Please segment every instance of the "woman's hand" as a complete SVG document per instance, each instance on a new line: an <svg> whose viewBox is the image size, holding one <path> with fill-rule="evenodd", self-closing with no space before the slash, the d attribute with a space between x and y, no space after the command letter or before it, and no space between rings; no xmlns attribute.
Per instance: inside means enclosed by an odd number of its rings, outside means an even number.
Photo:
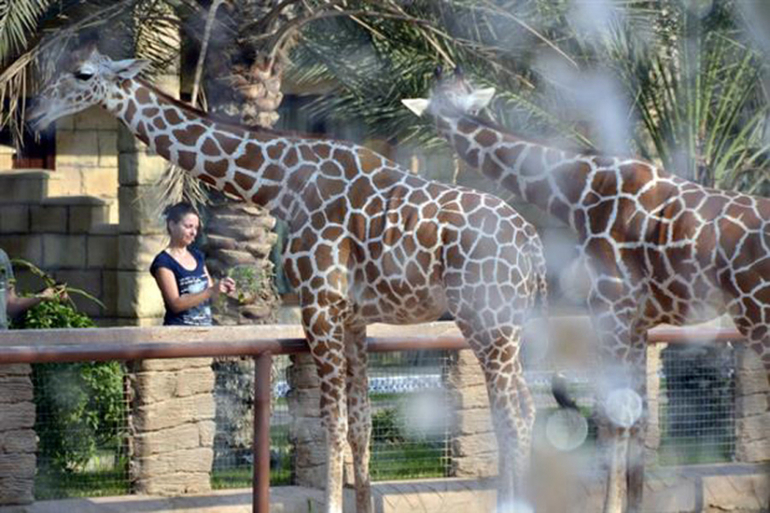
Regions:
<svg viewBox="0 0 770 513"><path fill-rule="evenodd" d="M231 294L235 292L236 288L236 284L234 280L229 277L225 277L214 284L213 288L213 292L214 298L218 297L221 293L227 294Z"/></svg>

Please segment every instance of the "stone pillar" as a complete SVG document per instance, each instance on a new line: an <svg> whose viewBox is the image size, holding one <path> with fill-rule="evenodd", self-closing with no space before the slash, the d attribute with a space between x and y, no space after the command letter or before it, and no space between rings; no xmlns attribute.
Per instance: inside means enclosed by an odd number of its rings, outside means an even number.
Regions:
<svg viewBox="0 0 770 513"><path fill-rule="evenodd" d="M36 465L37 438L34 430L35 416L35 407L33 401L33 386L31 380L31 368L29 364L0 365L0 505L24 504L33 502L34 480Z"/></svg>
<svg viewBox="0 0 770 513"><path fill-rule="evenodd" d="M292 421L290 428L289 439L293 447L294 457L294 485L316 488L325 487L326 441L326 433L321 424L319 405L320 397L320 383L314 362L309 354L299 354L290 356L291 363L286 372L289 389L287 396L287 402Z"/></svg>
<svg viewBox="0 0 770 513"><path fill-rule="evenodd" d="M117 308L121 324L142 326L158 324L164 312L162 297L155 281L148 271L153 258L167 243L165 223L161 220L160 198L157 182L167 169L168 162L153 152L139 140L121 123L119 127L117 141L118 145L119 250L117 280L118 299ZM178 97L180 86L178 63L172 62L161 76L154 79L154 84L171 96Z"/></svg>
<svg viewBox="0 0 770 513"><path fill-rule="evenodd" d="M736 408L735 414L736 422L736 460L746 462L763 462L770 461L770 410L768 410L768 400L770 396L770 389L767 373L758 355L744 344L735 344L736 364L735 396Z"/></svg>
<svg viewBox="0 0 770 513"><path fill-rule="evenodd" d="M661 431L659 411L661 356L662 351L669 345L664 343L658 343L654 344L648 344L647 351L647 365L646 369L648 420L645 443L646 449L646 461L651 462L656 460L657 451L660 445L661 439Z"/></svg>
<svg viewBox="0 0 770 513"><path fill-rule="evenodd" d="M131 413L130 428L132 436L130 472L133 493L174 496L188 493L202 493L210 491L210 475L213 459L213 452L215 402L213 397L214 379L210 358L187 358L189 359L145 360L131 363Z"/></svg>
<svg viewBox="0 0 770 513"><path fill-rule="evenodd" d="M471 350L463 350L455 353L448 369L448 384L454 416L453 429L451 444L452 475L456 477L485 477L497 475L497 444L490 414L487 391L483 374L477 359Z"/></svg>

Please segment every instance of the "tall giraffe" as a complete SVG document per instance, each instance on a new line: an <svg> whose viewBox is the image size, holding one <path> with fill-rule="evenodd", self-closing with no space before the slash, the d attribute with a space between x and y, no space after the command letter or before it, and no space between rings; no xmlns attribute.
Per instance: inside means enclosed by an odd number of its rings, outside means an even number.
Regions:
<svg viewBox="0 0 770 513"><path fill-rule="evenodd" d="M423 180L373 152L355 144L220 123L165 94L138 77L146 62L135 60L114 61L93 51L64 72L42 92L40 103L30 115L38 127L97 104L121 120L142 141L160 155L220 190L261 206L288 223L290 235L283 258L288 277L299 294L303 326L321 383L321 416L327 432L329 452L326 479L325 512L342 512L343 443L348 439L354 458L357 512L371 512L368 466L371 424L366 367L366 325L375 322L402 324L430 321L449 311L474 351L484 371L500 452L499 512L513 511L515 483L521 483L527 465L535 407L523 377L519 356L520 333L526 317L538 298L545 300L545 267L541 243L533 227L502 201L492 196Z"/></svg>
<svg viewBox="0 0 770 513"><path fill-rule="evenodd" d="M605 371L598 388L600 433L607 449L607 473L604 512L641 512L644 468L644 435L646 424L646 343L648 330L661 323L681 325L705 321L728 312L770 373L770 200L705 187L677 177L649 163L635 159L600 156L562 150L524 139L476 115L493 97L495 89L474 89L458 72L437 81L429 99L404 100L404 104L417 115L430 114L436 121L438 129L463 160L499 185L566 223L578 236L580 252L590 277L589 310L598 334Z"/></svg>

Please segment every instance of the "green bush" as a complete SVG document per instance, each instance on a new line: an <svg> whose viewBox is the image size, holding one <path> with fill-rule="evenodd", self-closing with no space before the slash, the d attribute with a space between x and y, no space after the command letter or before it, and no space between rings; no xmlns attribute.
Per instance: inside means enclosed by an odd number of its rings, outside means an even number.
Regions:
<svg viewBox="0 0 770 513"><path fill-rule="evenodd" d="M124 368L120 362L79 362L75 363L49 363L32 365L32 378L35 385L36 429L39 439L38 453L41 464L50 466L50 470L68 472L82 469L96 454L97 449L118 451L123 437L123 422L125 406L123 395ZM87 315L77 311L72 302L64 299L42 302L30 309L20 318L12 322L10 329L89 328L96 326ZM50 278L42 274L43 279L49 287Z"/></svg>

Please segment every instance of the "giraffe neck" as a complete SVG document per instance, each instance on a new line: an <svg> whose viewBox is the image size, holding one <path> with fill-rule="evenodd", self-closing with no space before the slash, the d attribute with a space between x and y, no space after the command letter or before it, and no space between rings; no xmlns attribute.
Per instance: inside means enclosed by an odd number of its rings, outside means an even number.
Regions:
<svg viewBox="0 0 770 513"><path fill-rule="evenodd" d="M313 176L314 166L306 160L315 157L308 150L310 141L296 136L286 136L267 130L260 130L214 121L205 114L169 96L142 80L125 80L102 105L123 122L135 135L159 155L219 190L254 204L265 207L276 217L288 220L303 188Z"/></svg>
<svg viewBox="0 0 770 513"><path fill-rule="evenodd" d="M574 210L578 207L585 190L590 185L593 156L577 154L520 139L487 122L470 115L440 116L436 118L439 131L449 142L464 161L527 202L534 204L570 225L574 224Z"/></svg>

